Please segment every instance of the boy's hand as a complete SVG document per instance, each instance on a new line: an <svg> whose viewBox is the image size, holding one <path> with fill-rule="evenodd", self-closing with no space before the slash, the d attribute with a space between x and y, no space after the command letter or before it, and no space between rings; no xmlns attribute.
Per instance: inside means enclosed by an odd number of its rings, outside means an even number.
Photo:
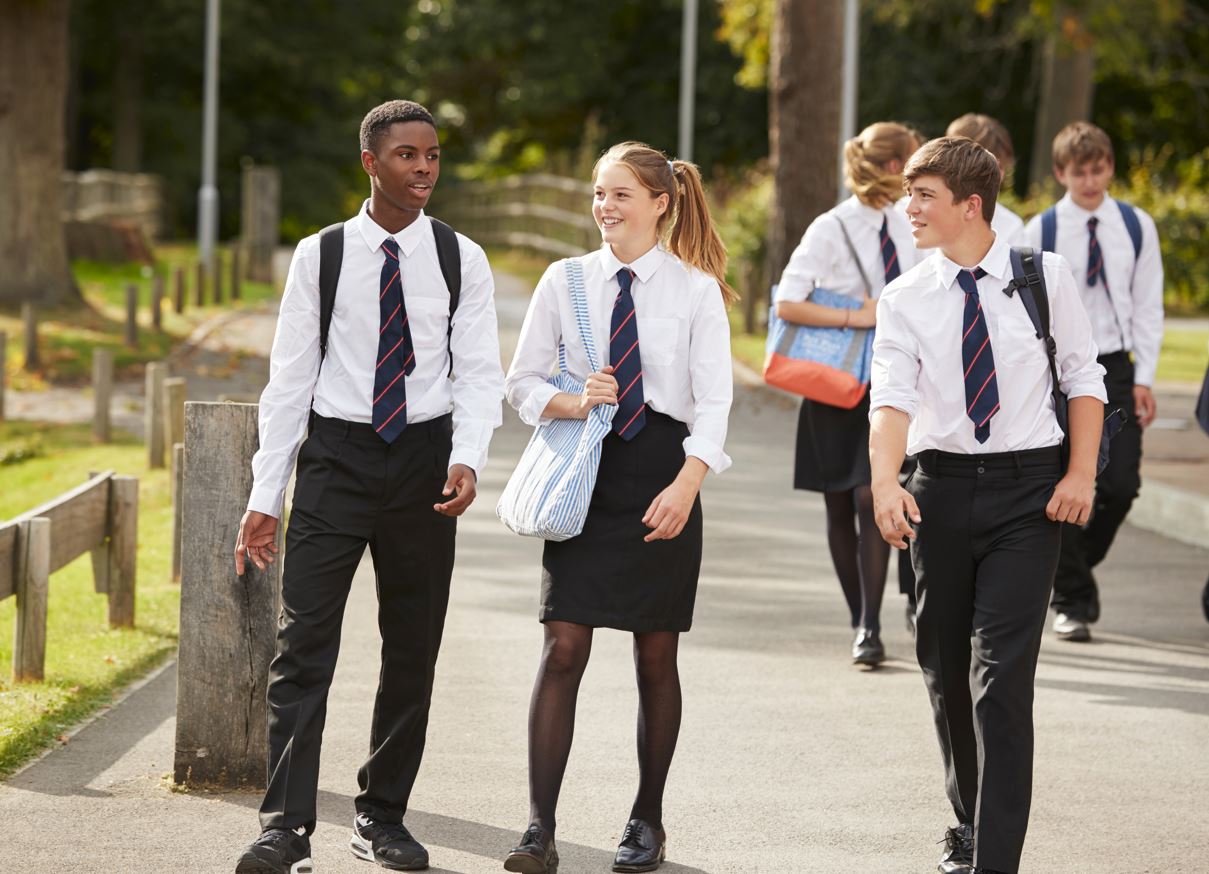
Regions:
<svg viewBox="0 0 1209 874"><path fill-rule="evenodd" d="M921 515L915 500L896 480L878 484L872 486L875 519L882 537L892 546L901 550L908 549L908 539L914 537L915 533L910 524L921 522Z"/></svg>
<svg viewBox="0 0 1209 874"><path fill-rule="evenodd" d="M865 301L859 309L851 310L849 318L848 327L864 329L875 327L876 321L876 315L877 299L870 298Z"/></svg>
<svg viewBox="0 0 1209 874"><path fill-rule="evenodd" d="M1134 385L1133 390L1133 397L1135 405L1135 414L1141 427L1146 428L1154 421L1157 409L1156 404L1151 388L1143 385Z"/></svg>
<svg viewBox="0 0 1209 874"><path fill-rule="evenodd" d="M245 513L240 522L234 554L236 574L244 575L246 567L245 560L250 559L253 564L262 571L274 561L274 555L278 550L276 543L278 519L263 513L249 510Z"/></svg>
<svg viewBox="0 0 1209 874"><path fill-rule="evenodd" d="M456 517L462 515L476 497L476 474L471 468L462 464L453 464L449 470L448 477L442 493L446 496L456 494L452 500L434 505L434 510L443 515Z"/></svg>
<svg viewBox="0 0 1209 874"><path fill-rule="evenodd" d="M1068 472L1059 482L1046 508L1046 515L1050 520L1079 525L1085 524L1089 519L1095 492L1095 478L1084 474Z"/></svg>

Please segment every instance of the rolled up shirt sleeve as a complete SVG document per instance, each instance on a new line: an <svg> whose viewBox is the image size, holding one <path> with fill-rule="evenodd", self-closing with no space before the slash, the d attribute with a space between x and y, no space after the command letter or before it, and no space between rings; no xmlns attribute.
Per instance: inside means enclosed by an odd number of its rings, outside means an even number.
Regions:
<svg viewBox="0 0 1209 874"><path fill-rule="evenodd" d="M508 401L527 425L536 426L550 420L543 419L542 414L552 398L558 394L558 389L548 382L562 337L557 295L560 290L565 291L565 281L560 281L563 271L562 262L557 262L550 265L536 287L520 331L514 357L505 380L505 390Z"/></svg>
<svg viewBox="0 0 1209 874"><path fill-rule="evenodd" d="M870 417L880 407L888 407L902 411L912 420L917 416L920 402L918 383L921 365L917 337L902 323L902 315L895 312L899 297L893 293L893 286L888 286L878 301L871 370L870 399Z"/></svg>
<svg viewBox="0 0 1209 874"><path fill-rule="evenodd" d="M1043 262L1051 312L1051 331L1057 350L1056 360L1061 391L1069 398L1087 396L1107 403L1104 381L1105 369L1097 361L1098 351L1093 337L1091 324L1079 295L1073 275L1065 259L1053 253L1045 253Z"/></svg>
<svg viewBox="0 0 1209 874"><path fill-rule="evenodd" d="M716 473L722 473L732 465L732 460L724 451L729 414L733 398L733 363L731 354L729 321L720 288L715 280L711 279L702 290L690 324L689 347L689 364L694 410L690 434L683 442L684 455L699 458Z"/></svg>
<svg viewBox="0 0 1209 874"><path fill-rule="evenodd" d="M315 266L318 259L318 235L300 241L293 256L281 301L275 335L270 355L270 376L259 402L259 447L252 460L253 484L247 509L280 518L285 494L299 447L305 435L320 364L319 339L319 291Z"/></svg>
<svg viewBox="0 0 1209 874"><path fill-rule="evenodd" d="M838 230L838 223L825 214L812 222L795 248L777 286L776 301L799 302L807 300L821 278L834 275L836 254L843 251L843 242Z"/></svg>
<svg viewBox="0 0 1209 874"><path fill-rule="evenodd" d="M485 255L480 247L463 237L460 242L463 253L463 289L453 318L450 345L453 362L453 437L449 465L464 464L479 474L486 463L492 433L502 422L503 375L500 358L493 278Z"/></svg>

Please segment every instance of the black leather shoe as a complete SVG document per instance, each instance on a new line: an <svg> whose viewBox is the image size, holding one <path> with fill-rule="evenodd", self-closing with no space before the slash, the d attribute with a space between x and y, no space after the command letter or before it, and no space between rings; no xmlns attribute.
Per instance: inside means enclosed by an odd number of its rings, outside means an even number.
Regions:
<svg viewBox="0 0 1209 874"><path fill-rule="evenodd" d="M905 609L906 621L906 628L914 639L916 632L916 606L913 602L908 602Z"/></svg>
<svg viewBox="0 0 1209 874"><path fill-rule="evenodd" d="M422 870L428 867L429 859L427 850L415 840L401 823L385 823L374 820L364 814L359 814L355 817L353 834L349 844L353 854L362 859L372 861L385 868L392 870Z"/></svg>
<svg viewBox="0 0 1209 874"><path fill-rule="evenodd" d="M1074 642L1087 642L1091 640L1091 636L1088 622L1080 617L1070 614L1060 612L1056 615L1053 627L1058 639Z"/></svg>
<svg viewBox="0 0 1209 874"><path fill-rule="evenodd" d="M531 825L523 835L518 846L510 851L504 862L504 870L523 874L553 874L557 871L559 860L553 836L540 826Z"/></svg>
<svg viewBox="0 0 1209 874"><path fill-rule="evenodd" d="M633 819L628 822L619 845L612 868L613 872L647 872L656 870L664 861L666 853L666 833L662 828L656 829L647 821L640 819Z"/></svg>
<svg viewBox="0 0 1209 874"><path fill-rule="evenodd" d="M852 648L852 656L855 664L873 667L878 665L885 660L885 649L880 640L878 631L859 627Z"/></svg>
<svg viewBox="0 0 1209 874"><path fill-rule="evenodd" d="M974 835L972 825L963 823L955 827L946 829L944 841L946 847L938 866L939 874L973 874L974 850Z"/></svg>

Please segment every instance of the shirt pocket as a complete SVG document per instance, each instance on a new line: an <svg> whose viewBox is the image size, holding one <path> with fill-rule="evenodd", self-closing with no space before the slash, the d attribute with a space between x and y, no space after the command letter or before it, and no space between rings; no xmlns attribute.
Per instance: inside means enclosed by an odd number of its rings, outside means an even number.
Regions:
<svg viewBox="0 0 1209 874"><path fill-rule="evenodd" d="M405 299L407 315L414 339L418 342L418 335L431 342L438 338L444 338L448 328L448 310L449 302L447 298L424 297L417 296Z"/></svg>
<svg viewBox="0 0 1209 874"><path fill-rule="evenodd" d="M650 318L638 316L639 349L643 366L667 366L675 361L679 338L680 319L672 318Z"/></svg>
<svg viewBox="0 0 1209 874"><path fill-rule="evenodd" d="M996 330L992 340L993 353L997 366L1024 366L1045 365L1047 360L1044 343L1037 335L1031 320L1016 296L1009 300L1020 308L1019 314L1000 311L994 315Z"/></svg>

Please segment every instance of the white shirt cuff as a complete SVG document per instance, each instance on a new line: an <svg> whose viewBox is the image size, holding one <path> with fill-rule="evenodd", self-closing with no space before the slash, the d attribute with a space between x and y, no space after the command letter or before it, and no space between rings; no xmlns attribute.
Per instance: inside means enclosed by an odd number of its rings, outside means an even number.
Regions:
<svg viewBox="0 0 1209 874"><path fill-rule="evenodd" d="M518 410L519 417L527 424L531 426L536 426L547 423L550 419L543 418L542 414L549 403L560 391L557 387L549 383L545 383L536 387Z"/></svg>
<svg viewBox="0 0 1209 874"><path fill-rule="evenodd" d="M248 510L262 513L280 520L286 487L276 488L266 484L254 483L247 507Z"/></svg>
<svg viewBox="0 0 1209 874"><path fill-rule="evenodd" d="M487 452L477 450L471 447L455 447L451 450L449 461L450 470L455 464L461 464L470 468L478 478L486 463Z"/></svg>
<svg viewBox="0 0 1209 874"><path fill-rule="evenodd" d="M732 465L732 459L725 453L721 447L704 437L691 435L683 441L683 447L686 457L692 456L700 459L716 474L722 473Z"/></svg>
<svg viewBox="0 0 1209 874"><path fill-rule="evenodd" d="M869 414L870 418L879 408L890 408L905 413L912 423L916 417L919 405L918 398L912 398L902 395L896 396L888 391L876 397L871 397L870 410Z"/></svg>

